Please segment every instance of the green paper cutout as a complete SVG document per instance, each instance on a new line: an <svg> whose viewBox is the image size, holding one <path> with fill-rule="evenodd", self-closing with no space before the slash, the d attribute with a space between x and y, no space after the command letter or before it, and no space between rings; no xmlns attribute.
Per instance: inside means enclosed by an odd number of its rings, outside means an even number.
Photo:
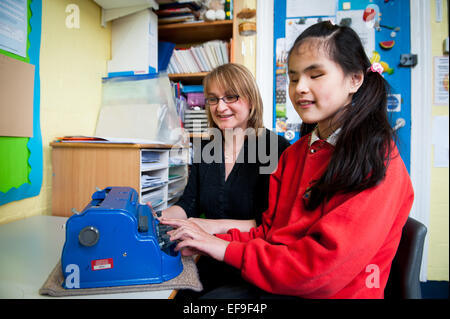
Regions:
<svg viewBox="0 0 450 319"><path fill-rule="evenodd" d="M14 187L18 188L21 185L25 183L29 183L28 175L29 175L31 169L28 163L29 151L27 147L28 138L24 137L2 137L0 141L0 192L5 192Z"/></svg>

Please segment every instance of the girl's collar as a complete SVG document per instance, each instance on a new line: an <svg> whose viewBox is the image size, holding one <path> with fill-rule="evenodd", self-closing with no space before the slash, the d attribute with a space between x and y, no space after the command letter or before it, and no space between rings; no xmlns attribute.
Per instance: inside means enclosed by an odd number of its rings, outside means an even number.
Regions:
<svg viewBox="0 0 450 319"><path fill-rule="evenodd" d="M339 128L331 134L325 141L334 146L335 146L337 141L338 136L341 130L341 128ZM312 131L309 145L311 146L312 144L320 139L318 132L318 127L316 126L313 131Z"/></svg>

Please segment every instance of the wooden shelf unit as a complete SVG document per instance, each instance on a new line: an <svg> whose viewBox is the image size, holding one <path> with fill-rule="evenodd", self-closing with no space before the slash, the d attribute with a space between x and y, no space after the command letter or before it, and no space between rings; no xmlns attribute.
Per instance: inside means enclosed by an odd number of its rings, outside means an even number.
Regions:
<svg viewBox="0 0 450 319"><path fill-rule="evenodd" d="M201 43L206 41L219 39L220 40L229 41L233 36L233 20L221 20L223 21L201 22L182 23L166 24L158 25L158 36L160 41L167 41L178 44L182 44Z"/></svg>
<svg viewBox="0 0 450 319"><path fill-rule="evenodd" d="M101 189L110 186L128 186L134 188L138 193L141 204L159 198L163 199L155 204L155 209L163 209L176 202L181 195L187 182L188 174L189 149L169 145L151 144L121 144L99 143L72 143L52 142L52 167L53 171L52 186L52 215L59 216L71 216L73 208L80 213L90 201L97 187ZM142 175L159 176L165 183L154 187L142 187ZM145 165L142 160L143 152L152 152L160 154L159 163ZM179 158L178 164L170 165L170 158Z"/></svg>
<svg viewBox="0 0 450 319"><path fill-rule="evenodd" d="M202 79L206 76L207 72L200 72L198 73L187 73L169 74L169 79L175 82L181 82L185 84L202 84Z"/></svg>

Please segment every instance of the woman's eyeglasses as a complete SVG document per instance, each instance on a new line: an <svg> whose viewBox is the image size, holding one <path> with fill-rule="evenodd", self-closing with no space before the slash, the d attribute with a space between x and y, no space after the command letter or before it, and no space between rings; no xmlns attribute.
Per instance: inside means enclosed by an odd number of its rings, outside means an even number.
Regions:
<svg viewBox="0 0 450 319"><path fill-rule="evenodd" d="M228 95L221 98L215 97L209 97L205 99L205 103L210 106L212 105L216 105L220 102L218 101L221 100L225 102L227 104L233 103L239 100L239 95Z"/></svg>

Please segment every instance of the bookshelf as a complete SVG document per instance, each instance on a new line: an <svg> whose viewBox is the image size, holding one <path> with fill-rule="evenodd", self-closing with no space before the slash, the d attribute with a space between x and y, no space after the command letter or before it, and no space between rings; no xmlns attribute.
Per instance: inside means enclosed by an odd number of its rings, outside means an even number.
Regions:
<svg viewBox="0 0 450 319"><path fill-rule="evenodd" d="M176 48L189 48L189 47L213 40L222 40L227 42L231 41L230 52L230 61L234 63L234 48L233 44L237 28L234 27L235 19L231 20L226 20L207 22L195 22L185 23L163 24L158 26L158 40L171 42L176 44ZM179 81L188 84L201 84L203 79L207 72L200 72L196 73L185 73L169 74L169 78L173 81Z"/></svg>
<svg viewBox="0 0 450 319"><path fill-rule="evenodd" d="M197 22L164 24L158 25L158 40L175 43L176 49L181 48L188 48L194 45L198 45L211 40L221 40L230 43L229 52L229 61L234 63L234 41L238 32L235 15L232 20L225 20L206 22ZM202 84L202 80L206 76L207 72L198 72L196 73L169 73L169 79L174 82L180 82L187 85L197 85ZM190 133L190 138L209 138L209 135L205 133Z"/></svg>

